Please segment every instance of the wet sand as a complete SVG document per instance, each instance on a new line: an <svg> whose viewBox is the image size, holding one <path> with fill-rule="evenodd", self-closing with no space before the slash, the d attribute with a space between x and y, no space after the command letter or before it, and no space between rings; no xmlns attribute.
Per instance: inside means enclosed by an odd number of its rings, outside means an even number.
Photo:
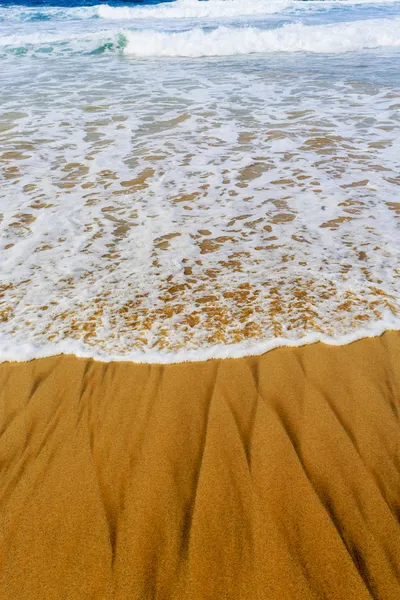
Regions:
<svg viewBox="0 0 400 600"><path fill-rule="evenodd" d="M390 333L337 348L320 344L294 349L277 349L261 357L163 366L105 363L65 356L0 366L0 599L5 600L115 599L120 600L319 600L398 600L400 596L400 333Z"/></svg>

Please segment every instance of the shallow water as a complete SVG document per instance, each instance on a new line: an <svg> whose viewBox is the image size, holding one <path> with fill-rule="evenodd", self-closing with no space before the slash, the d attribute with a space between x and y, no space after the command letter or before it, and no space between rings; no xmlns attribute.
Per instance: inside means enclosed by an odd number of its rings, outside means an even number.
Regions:
<svg viewBox="0 0 400 600"><path fill-rule="evenodd" d="M4 5L0 9L0 187L2 304L1 358L21 359L63 351L104 358L165 361L258 353L281 344L298 344L319 339L339 343L399 326L400 120L400 3L265 1L180 0L158 4L43 6Z"/></svg>

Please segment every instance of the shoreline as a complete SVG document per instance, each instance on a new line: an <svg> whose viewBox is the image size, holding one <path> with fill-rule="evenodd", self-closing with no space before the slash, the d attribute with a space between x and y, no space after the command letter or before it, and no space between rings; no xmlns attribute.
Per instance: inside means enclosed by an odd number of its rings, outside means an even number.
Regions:
<svg viewBox="0 0 400 600"><path fill-rule="evenodd" d="M280 348L258 357L163 365L99 362L67 356L0 365L0 387L3 397L0 419L0 491L1 539L0 596L6 599L51 600L167 598L173 600L238 600L371 599L397 600L400 595L400 332L388 332L377 338L367 338L342 347L317 344L295 348Z"/></svg>
<svg viewBox="0 0 400 600"><path fill-rule="evenodd" d="M393 317L389 321L385 319L369 323L369 327L361 328L351 333L337 337L333 337L317 332L311 333L297 339L279 337L253 342L250 337L248 342L215 345L193 350L182 349L175 352L164 350L136 350L122 354L108 354L74 340L65 340L61 342L48 344L48 350L39 350L37 346L28 343L20 344L13 349L8 348L15 343L10 336L0 334L0 365L13 362L20 363L60 356L73 356L78 359L91 360L103 363L120 363L158 365L197 363L214 360L257 358L280 348L299 348L320 343L332 347L342 347L361 340L380 337L387 333L395 333L400 332L400 319Z"/></svg>

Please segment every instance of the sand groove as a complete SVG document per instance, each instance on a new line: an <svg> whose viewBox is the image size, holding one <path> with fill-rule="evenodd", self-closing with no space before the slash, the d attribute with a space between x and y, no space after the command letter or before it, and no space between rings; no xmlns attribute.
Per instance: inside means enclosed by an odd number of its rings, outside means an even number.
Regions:
<svg viewBox="0 0 400 600"><path fill-rule="evenodd" d="M1 411L0 416L0 491L1 539L0 597L6 599L158 599L245 600L362 599L397 600L400 596L400 421L400 334L391 333L338 348L316 345L295 349L280 349L255 358L162 366L99 363L68 356L0 366Z"/></svg>

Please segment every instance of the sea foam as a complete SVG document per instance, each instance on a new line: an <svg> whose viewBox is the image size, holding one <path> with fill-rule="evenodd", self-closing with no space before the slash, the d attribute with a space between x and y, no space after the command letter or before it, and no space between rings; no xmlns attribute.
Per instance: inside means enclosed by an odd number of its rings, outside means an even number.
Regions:
<svg viewBox="0 0 400 600"><path fill-rule="evenodd" d="M400 0L385 0L381 2L377 0L315 0L311 2L296 0L211 0L204 1L193 0L175 0L177 1L150 5L124 6L120 7L101 5L97 8L99 17L110 20L130 21L140 19L218 19L244 17L253 17L277 14L288 11L293 12L304 13L321 10L326 11L340 7L341 9L355 5L368 5L395 4Z"/></svg>
<svg viewBox="0 0 400 600"><path fill-rule="evenodd" d="M111 74L105 56L101 75L96 61L87 66L84 78L65 72L63 61L46 62L46 102L31 93L28 113L3 90L4 113L1 120L4 180L0 197L2 276L2 359L66 352L89 356L158 361L187 360L262 352L279 344L295 345L319 339L339 343L397 327L400 310L399 278L399 135L400 97L398 91L361 83L336 81L333 85L314 75L278 73L246 63L202 63L146 62L121 61ZM35 81L31 76L20 89L25 96Z"/></svg>
<svg viewBox="0 0 400 600"><path fill-rule="evenodd" d="M98 6L98 14L101 18L111 20L131 20L144 18L161 19L209 19L237 17L273 14L281 12L293 4L293 0L244 0L240 1L236 0L229 1L223 0L210 0L206 1L192 0L177 0L173 2L162 3L158 5L114 7L106 5Z"/></svg>
<svg viewBox="0 0 400 600"><path fill-rule="evenodd" d="M382 47L400 47L400 19L391 20L380 19L318 26L298 24L290 24L274 29L265 30L253 27L233 28L221 26L211 31L205 31L199 28L181 32L133 31L126 32L127 42L125 53L138 56L180 56L187 57L220 56L255 53L288 52L339 53Z"/></svg>
<svg viewBox="0 0 400 600"><path fill-rule="evenodd" d="M371 323L368 327L360 328L349 334L333 337L318 333L311 333L296 339L278 337L256 342L252 341L228 344L218 344L196 349L182 349L177 351L159 350L150 349L145 351L133 349L114 354L95 347L91 347L82 342L71 340L66 340L56 343L50 343L34 344L16 340L15 338L0 334L0 363L9 361L20 362L60 355L74 355L79 358L90 358L104 362L124 362L128 361L143 364L171 364L185 362L197 362L214 359L239 358L250 356L258 356L277 348L288 347L294 348L321 342L328 345L341 346L363 339L382 335L386 331L400 331L400 320L388 315L387 319L382 320Z"/></svg>

